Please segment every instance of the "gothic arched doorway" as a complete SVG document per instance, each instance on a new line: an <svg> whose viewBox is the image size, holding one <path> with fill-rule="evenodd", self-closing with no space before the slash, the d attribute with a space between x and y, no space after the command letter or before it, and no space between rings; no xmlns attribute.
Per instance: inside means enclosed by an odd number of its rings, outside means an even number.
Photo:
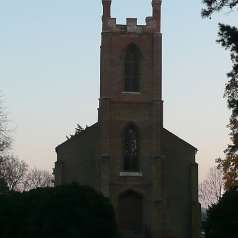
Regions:
<svg viewBox="0 0 238 238"><path fill-rule="evenodd" d="M139 194L133 191L127 191L119 196L118 212L118 216L119 224L120 231L125 232L140 233L143 227L143 197Z"/></svg>

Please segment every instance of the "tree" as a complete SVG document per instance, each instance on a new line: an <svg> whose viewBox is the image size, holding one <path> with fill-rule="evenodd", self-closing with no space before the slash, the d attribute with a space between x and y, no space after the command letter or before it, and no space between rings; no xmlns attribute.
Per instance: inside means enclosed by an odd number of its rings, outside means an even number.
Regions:
<svg viewBox="0 0 238 238"><path fill-rule="evenodd" d="M11 141L8 132L7 124L8 120L6 113L4 111L2 104L1 97L0 99L0 157L1 157L4 151L8 148L9 148Z"/></svg>
<svg viewBox="0 0 238 238"><path fill-rule="evenodd" d="M233 238L237 238L238 236L238 189L233 188L224 194L217 204L212 206L208 211L207 215L208 215L205 229L206 233L206 238L222 238L226 237Z"/></svg>
<svg viewBox="0 0 238 238"><path fill-rule="evenodd" d="M206 8L202 9L202 16L205 17L211 17L211 16L214 12L218 12L225 8L227 8L231 10L237 8L238 2L238 0L203 0L204 5L205 3Z"/></svg>
<svg viewBox="0 0 238 238"><path fill-rule="evenodd" d="M3 108L2 103L1 96L0 98L0 193L5 192L7 192L9 188L8 189L7 183L3 175L3 171L1 169L3 165L4 161L4 152L10 147L11 141L10 137L9 136L9 131L7 126L8 120L7 116Z"/></svg>
<svg viewBox="0 0 238 238"><path fill-rule="evenodd" d="M76 124L75 133L73 135L67 136L66 135L67 140L69 140L76 136L80 134L84 131L84 128L78 124Z"/></svg>
<svg viewBox="0 0 238 238"><path fill-rule="evenodd" d="M84 186L80 186L76 184L62 186L51 188L41 188L22 193L12 192L4 195L0 195L0 238L15 238L19 237L30 238L54 237L63 238L74 238L78 237L93 238L97 237L114 238L117 236L117 229L114 212L110 201L99 193L88 187Z"/></svg>
<svg viewBox="0 0 238 238"><path fill-rule="evenodd" d="M83 127L82 127L78 124L76 124L75 133L75 135L77 135L84 131Z"/></svg>
<svg viewBox="0 0 238 238"><path fill-rule="evenodd" d="M222 196L223 192L223 184L222 171L216 168L217 167L212 167L209 172L207 177L199 186L199 199L201 204L203 208L207 208L214 204L216 204Z"/></svg>
<svg viewBox="0 0 238 238"><path fill-rule="evenodd" d="M24 161L20 161L20 160L13 156L5 155L7 156L2 157L2 161L0 164L0 178L4 180L5 180L6 183L10 191L11 190L19 190L23 183L27 172L28 166Z"/></svg>
<svg viewBox="0 0 238 238"><path fill-rule="evenodd" d="M14 156L4 155L0 160L0 186L6 184L7 188L11 191L29 191L29 190L41 187L52 187L53 185L53 177L49 172L45 170L33 169L29 169L29 167L26 162L20 160Z"/></svg>
<svg viewBox="0 0 238 238"><path fill-rule="evenodd" d="M221 44L226 50L230 50L230 55L232 63L232 70L227 74L228 78L228 81L225 87L225 93L224 95L227 100L228 107L231 111L230 121L229 122L228 127L230 131L231 144L225 149L226 159L217 159L218 167L222 169L224 174L225 186L227 190L237 185L238 183L238 31L237 27L223 24L220 23L219 26L218 38L217 42ZM202 17L211 17L214 12L218 12L224 9L234 10L238 10L238 0L202 0L206 7L202 11Z"/></svg>
<svg viewBox="0 0 238 238"><path fill-rule="evenodd" d="M15 156L9 155L6 152L9 147L11 143L11 139L9 135L9 130L7 125L8 119L6 114L2 106L1 97L0 98L0 193L3 192L15 190L29 190L38 187L43 187L52 186L53 177L46 171L40 170L35 169L28 171L28 165L23 161L21 161L17 158ZM79 131L83 129L78 125L77 126L75 134L80 132Z"/></svg>
<svg viewBox="0 0 238 238"><path fill-rule="evenodd" d="M23 186L25 191L32 190L30 189L35 189L41 187L51 187L54 185L53 182L54 178L53 177L48 171L44 170L35 169L31 169L27 174L25 178L24 184Z"/></svg>
<svg viewBox="0 0 238 238"><path fill-rule="evenodd" d="M3 178L0 178L0 194L5 193L9 191L9 189L6 182Z"/></svg>

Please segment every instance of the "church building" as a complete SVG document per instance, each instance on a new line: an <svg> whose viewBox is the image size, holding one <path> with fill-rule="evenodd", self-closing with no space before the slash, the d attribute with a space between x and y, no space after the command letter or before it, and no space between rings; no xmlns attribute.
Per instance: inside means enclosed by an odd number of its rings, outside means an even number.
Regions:
<svg viewBox="0 0 238 238"><path fill-rule="evenodd" d="M145 25L137 25L137 18L128 18L125 25L118 25L115 18L111 18L111 0L102 0L103 8L101 46L100 79L100 95L98 113L98 120L95 124L76 134L56 148L57 158L54 171L56 185L66 184L74 182L90 186L99 191L105 196L110 198L115 210L119 229L123 238L199 238L200 220L200 205L198 201L198 166L195 160L197 149L163 127L162 73L162 45L161 22L161 0L152 0L152 8L153 12L151 17L146 17Z"/></svg>

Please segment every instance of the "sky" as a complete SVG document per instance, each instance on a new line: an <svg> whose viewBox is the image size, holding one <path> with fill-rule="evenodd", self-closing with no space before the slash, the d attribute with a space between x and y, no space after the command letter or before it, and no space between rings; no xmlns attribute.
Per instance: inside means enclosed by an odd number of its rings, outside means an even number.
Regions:
<svg viewBox="0 0 238 238"><path fill-rule="evenodd" d="M99 93L99 55L102 9L100 0L43 0L39 1L25 0L0 0L0 90L10 122L11 134L14 140L11 152L34 167L51 171L56 160L55 147L66 139L66 135L73 134L76 122L83 126L90 125L97 121L97 112ZM216 158L224 156L223 152L229 140L227 126L230 112L226 109L226 103L223 97L226 74L231 68L229 54L216 43L218 22L236 23L235 14L224 12L214 16L211 20L201 18L200 13L202 5L201 1L181 0L164 0L162 6L163 60L163 89L164 111L164 127L198 148L197 161L199 165L199 180L204 179L209 169L213 165ZM140 24L144 24L144 18L151 15L152 8L150 0L112 0L112 17L116 17L118 23L125 23L126 17L137 17Z"/></svg>

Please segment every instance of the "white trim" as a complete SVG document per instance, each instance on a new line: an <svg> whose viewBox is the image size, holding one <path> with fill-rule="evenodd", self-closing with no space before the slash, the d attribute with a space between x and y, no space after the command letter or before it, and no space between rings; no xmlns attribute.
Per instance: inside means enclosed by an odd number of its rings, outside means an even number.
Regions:
<svg viewBox="0 0 238 238"><path fill-rule="evenodd" d="M139 95L142 93L140 92L126 91L124 91L120 93L125 94Z"/></svg>
<svg viewBox="0 0 238 238"><path fill-rule="evenodd" d="M143 176L142 172L120 172L120 176L123 177L139 177Z"/></svg>

